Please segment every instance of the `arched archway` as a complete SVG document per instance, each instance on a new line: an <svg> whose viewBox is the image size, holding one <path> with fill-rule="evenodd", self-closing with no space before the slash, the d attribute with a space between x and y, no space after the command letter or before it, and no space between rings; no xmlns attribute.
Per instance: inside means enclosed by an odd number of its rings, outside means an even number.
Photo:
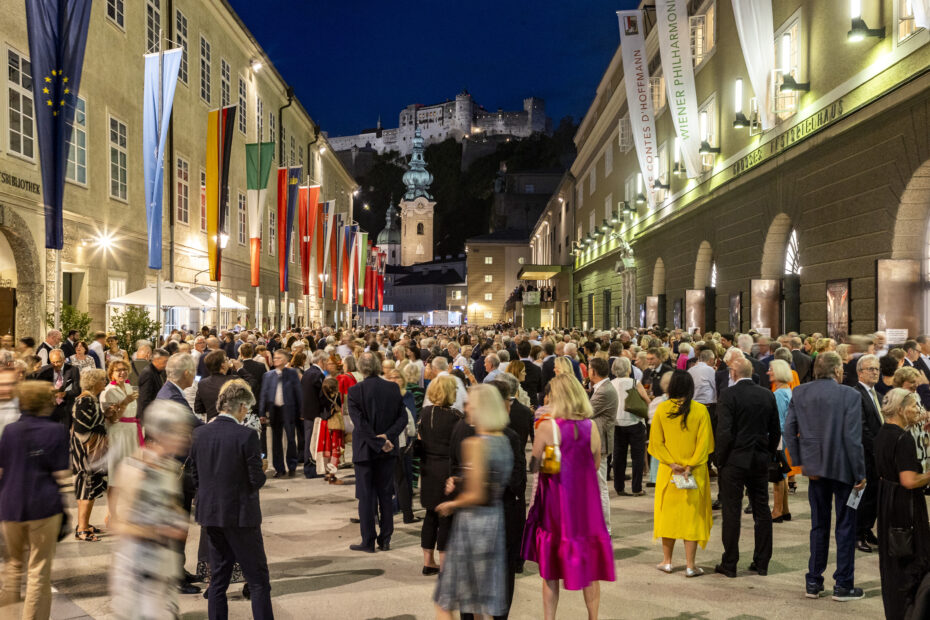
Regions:
<svg viewBox="0 0 930 620"><path fill-rule="evenodd" d="M711 279L713 260L713 253L712 248L709 242L705 240L700 245L698 249L695 266L694 281L693 289L702 289L709 286L712 286Z"/></svg>
<svg viewBox="0 0 930 620"><path fill-rule="evenodd" d="M780 279L785 273L785 255L792 229L791 218L784 213L779 213L773 220L768 229L764 242L760 274L761 279Z"/></svg>
<svg viewBox="0 0 930 620"><path fill-rule="evenodd" d="M653 277L652 296L665 295L666 277L666 271L664 263L660 256L656 261L654 268Z"/></svg>
<svg viewBox="0 0 930 620"><path fill-rule="evenodd" d="M877 299L879 330L892 325L908 329L915 334L927 331L930 327L930 159L915 170L902 193L896 215L891 250L891 259L916 261L919 266L920 282L915 284L908 279L900 282L889 282L891 293L886 289L886 296L921 297L920 306L911 313L901 313L897 308L885 308L883 298Z"/></svg>
<svg viewBox="0 0 930 620"><path fill-rule="evenodd" d="M17 281L16 286L17 300L15 329L18 335L26 335L41 338L44 334L44 324L45 310L42 304L44 286L39 278L40 270L39 256L30 230L25 221L13 208L0 204L0 229L9 245L15 259Z"/></svg>

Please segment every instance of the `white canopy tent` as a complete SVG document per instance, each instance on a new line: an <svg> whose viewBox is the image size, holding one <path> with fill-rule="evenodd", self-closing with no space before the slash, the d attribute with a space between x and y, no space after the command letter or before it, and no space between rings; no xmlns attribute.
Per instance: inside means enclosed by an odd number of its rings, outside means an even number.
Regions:
<svg viewBox="0 0 930 620"><path fill-rule="evenodd" d="M195 287L190 290L190 294L201 300L205 309L214 309L217 307L216 290L200 286L202 287ZM238 310L249 310L248 306L244 305L233 299L221 293L220 296L221 309Z"/></svg>
<svg viewBox="0 0 930 620"><path fill-rule="evenodd" d="M207 305L203 300L193 295L184 288L172 282L164 282L161 286L161 304L162 308L182 307L200 309ZM156 285L150 284L144 288L125 295L107 300L107 305L133 305L155 307L156 303Z"/></svg>

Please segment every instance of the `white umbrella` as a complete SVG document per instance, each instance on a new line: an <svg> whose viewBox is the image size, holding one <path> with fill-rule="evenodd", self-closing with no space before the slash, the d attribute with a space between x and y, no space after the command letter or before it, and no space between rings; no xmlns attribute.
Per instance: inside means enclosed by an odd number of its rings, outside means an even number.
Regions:
<svg viewBox="0 0 930 620"><path fill-rule="evenodd" d="M191 289L191 294L201 300L206 309L216 309L216 291L205 287L196 287ZM220 298L221 308L232 310L249 310L248 306L244 305L229 297L221 293Z"/></svg>
<svg viewBox="0 0 930 620"><path fill-rule="evenodd" d="M205 302L172 282L163 282L161 288L161 307L183 307L199 309L205 307ZM109 299L106 303L112 305L134 305L155 307L156 303L156 287L153 283L144 288L113 299Z"/></svg>

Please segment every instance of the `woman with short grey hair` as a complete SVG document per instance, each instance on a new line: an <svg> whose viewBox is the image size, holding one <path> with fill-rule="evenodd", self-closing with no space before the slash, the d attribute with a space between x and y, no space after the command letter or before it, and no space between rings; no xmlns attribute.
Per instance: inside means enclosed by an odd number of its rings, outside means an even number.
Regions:
<svg viewBox="0 0 930 620"><path fill-rule="evenodd" d="M611 382L618 394L618 405L613 442L612 459L614 488L619 496L641 496L645 494L642 487L643 474L646 464L646 446L648 438L648 429L645 419L636 413L646 414L650 398L641 383L630 376L632 368L630 360L623 356L618 356L614 361L611 369L615 377ZM625 490L627 453L628 449L631 456L632 466L631 491ZM639 398L631 396L635 393ZM609 437L603 441L610 441Z"/></svg>
<svg viewBox="0 0 930 620"><path fill-rule="evenodd" d="M219 414L224 414L239 418L240 416L247 415L249 411L255 403L255 398L247 382L242 379L234 379L224 384L220 391L216 404L216 408ZM244 415L242 409L245 409Z"/></svg>

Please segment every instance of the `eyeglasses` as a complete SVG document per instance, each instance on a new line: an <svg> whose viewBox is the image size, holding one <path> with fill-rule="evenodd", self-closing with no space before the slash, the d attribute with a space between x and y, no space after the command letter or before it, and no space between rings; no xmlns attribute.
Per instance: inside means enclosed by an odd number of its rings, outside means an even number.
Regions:
<svg viewBox="0 0 930 620"><path fill-rule="evenodd" d="M874 371L876 372L880 370L880 368L878 367L865 367L861 370L868 371Z"/></svg>

